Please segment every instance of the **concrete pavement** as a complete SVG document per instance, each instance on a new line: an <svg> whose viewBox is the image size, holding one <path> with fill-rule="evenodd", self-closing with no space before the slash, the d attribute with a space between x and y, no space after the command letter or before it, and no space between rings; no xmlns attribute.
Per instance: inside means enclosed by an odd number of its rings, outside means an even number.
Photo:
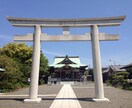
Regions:
<svg viewBox="0 0 132 108"><path fill-rule="evenodd" d="M75 85L71 85L71 87L73 90L77 98L77 99L75 97L70 99L78 100L82 108L131 108L132 104L132 91L123 90L118 88L116 88L109 86L104 85L104 88L105 96L110 99L110 102L92 102L91 100L94 96L95 98L94 90L94 86L93 82L89 82L86 84L82 84L78 83ZM42 102L38 104L28 103L23 103L23 100L28 97L29 88L23 88L13 92L2 94L0 94L0 108L50 108L50 107L55 99L57 95L59 95L60 90L61 90L63 85L41 85L43 86L39 86L39 97L43 98L42 99ZM64 100L63 98L58 98L58 100ZM68 99L69 99L71 98L66 98L65 100ZM9 95L11 96L8 96Z"/></svg>

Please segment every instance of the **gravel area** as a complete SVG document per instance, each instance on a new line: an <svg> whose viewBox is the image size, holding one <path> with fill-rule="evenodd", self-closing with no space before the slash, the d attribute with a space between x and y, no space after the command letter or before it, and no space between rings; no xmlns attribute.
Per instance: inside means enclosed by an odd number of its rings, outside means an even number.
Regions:
<svg viewBox="0 0 132 108"><path fill-rule="evenodd" d="M56 96L60 90L62 86L63 85L42 85L40 86L39 87L39 95L52 95L53 93L53 96L41 96L42 100L41 103L37 104L38 103L23 103L23 101L26 97L27 99L27 96L13 96L9 97L9 96L7 97L3 95L27 95L29 92L29 88L23 88L14 92L6 93L7 94L2 94L0 97L0 108L49 108L53 101Z"/></svg>
<svg viewBox="0 0 132 108"><path fill-rule="evenodd" d="M91 100L94 96L95 98L94 90L94 86L93 82L89 82L86 84L81 84L77 83L74 85L72 85L72 87L82 107L83 108L132 108L132 91L129 91L116 88L109 86L104 85L105 95L106 98L110 99L110 102L92 102ZM63 85L42 85L40 86L39 87L39 94L42 99L42 102L38 104L34 103L23 103L23 100L28 97L29 88L23 88L14 92L12 92L4 94L0 94L0 108L49 108L53 101L56 96L60 90L62 86ZM3 95L25 95L23 96L5 96ZM52 95L50 96L43 96L45 95Z"/></svg>
<svg viewBox="0 0 132 108"><path fill-rule="evenodd" d="M111 102L93 102L92 103L91 98L95 97L94 90L94 84L91 82L87 83L89 84L81 85L72 85L72 87L82 107L83 108L132 108L132 91L123 90L118 88L116 88L109 86L104 85L105 97L111 100L109 101Z"/></svg>

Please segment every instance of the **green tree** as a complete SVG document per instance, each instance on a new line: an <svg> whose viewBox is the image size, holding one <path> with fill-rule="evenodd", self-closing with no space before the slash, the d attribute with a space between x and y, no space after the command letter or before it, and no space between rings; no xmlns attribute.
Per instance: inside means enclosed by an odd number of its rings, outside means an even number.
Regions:
<svg viewBox="0 0 132 108"><path fill-rule="evenodd" d="M29 84L28 83L27 79L30 77L31 70L32 56L33 49L31 48L33 47L30 47L23 43L10 43L6 45L2 48L0 48L0 53L1 55L5 55L11 58L16 62L17 62L17 64L19 67L20 72L22 73L24 81L23 79L23 83L25 84ZM40 77L41 79L43 75L47 75L49 73L47 72L48 66L48 61L41 51L40 60Z"/></svg>
<svg viewBox="0 0 132 108"><path fill-rule="evenodd" d="M130 82L128 82L128 80L129 72L119 72L115 75L112 75L110 76L108 81L107 82L107 83L112 85L113 86L118 87L129 90L132 90L132 83Z"/></svg>
<svg viewBox="0 0 132 108"><path fill-rule="evenodd" d="M48 69L48 61L44 55L43 54L41 50L40 59L40 71L39 75L40 79L40 84L42 84L45 82L46 84L48 79L47 78L49 74ZM43 81L44 79L44 82Z"/></svg>
<svg viewBox="0 0 132 108"><path fill-rule="evenodd" d="M28 84L27 80L30 76L31 69L32 55L32 47L30 47L23 43L18 43L20 44L16 43L10 43L6 45L2 48L1 47L0 53L1 55L5 55L11 58L15 61L16 61L19 66L19 68L21 72L23 74L23 78L26 79L22 81L25 81L22 83L27 84Z"/></svg>
<svg viewBox="0 0 132 108"><path fill-rule="evenodd" d="M42 52L41 51L40 58L40 75L48 74L48 70L47 72L48 68L48 61L45 56L44 56Z"/></svg>
<svg viewBox="0 0 132 108"><path fill-rule="evenodd" d="M6 72L0 72L0 90L4 92L5 91L7 91L14 90L14 89L22 87L22 84L21 83L23 79L22 77L22 73L19 71L19 67L17 63L10 58L6 56L0 56L0 67L6 70L4 71Z"/></svg>
<svg viewBox="0 0 132 108"><path fill-rule="evenodd" d="M21 63L26 64L31 64L32 60L31 57L32 59L32 47L30 47L23 43L18 43L20 44L14 43L10 43L8 44L2 48L1 47L0 53L1 55L5 55L18 61Z"/></svg>

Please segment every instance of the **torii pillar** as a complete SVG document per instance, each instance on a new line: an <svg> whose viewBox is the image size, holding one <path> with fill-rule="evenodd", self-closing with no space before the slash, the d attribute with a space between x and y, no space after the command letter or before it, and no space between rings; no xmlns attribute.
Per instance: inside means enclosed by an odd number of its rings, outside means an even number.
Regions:
<svg viewBox="0 0 132 108"><path fill-rule="evenodd" d="M108 99L104 97L103 81L102 76L102 71L101 62L100 53L99 38L98 27L97 25L93 25L91 28L91 35L92 49L93 64L94 78L95 92L95 97L97 97L92 100L95 101L109 101Z"/></svg>
<svg viewBox="0 0 132 108"><path fill-rule="evenodd" d="M92 45L93 66L94 73L95 93L95 98L93 98L93 101L109 101L109 99L105 98L104 95L103 83L102 74L101 63L100 52L99 41L111 41L118 40L119 38L117 34L111 34L99 33L98 31L98 27L101 26L117 26L121 24L121 23L125 18L125 16L119 16L117 17L97 18L76 19L41 19L27 18L23 18L7 17L7 18L12 25L18 27L34 27L34 34L29 34L25 36L15 36L14 39L16 41L33 41L33 56L32 67L31 78L29 94L29 99L25 99L24 102L35 102L39 103L41 100L41 98L38 98L38 84L39 72L40 52L40 41L91 41ZM45 34L41 33L41 27L56 27L63 28L63 32L62 35L52 36ZM90 27L91 29L91 33L87 33L82 35L77 35L75 36L70 34L69 29L71 27Z"/></svg>
<svg viewBox="0 0 132 108"><path fill-rule="evenodd" d="M29 97L29 99L25 99L24 102L35 102L39 103L41 100L41 98L38 98L38 88L39 74L40 59L40 41L41 29L40 25L35 25L34 29L33 42L33 48L32 63L32 68L31 75L30 80L31 78L30 82Z"/></svg>

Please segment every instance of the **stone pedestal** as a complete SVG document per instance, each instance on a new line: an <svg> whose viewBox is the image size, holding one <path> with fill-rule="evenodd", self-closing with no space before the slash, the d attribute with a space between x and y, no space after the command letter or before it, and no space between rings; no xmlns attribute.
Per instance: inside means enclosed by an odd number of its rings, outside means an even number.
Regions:
<svg viewBox="0 0 132 108"><path fill-rule="evenodd" d="M35 99L26 99L25 98L24 103L39 103L43 100L41 98L37 98Z"/></svg>
<svg viewBox="0 0 132 108"><path fill-rule="evenodd" d="M93 98L92 101L97 102L109 102L110 100L106 98L100 99Z"/></svg>

